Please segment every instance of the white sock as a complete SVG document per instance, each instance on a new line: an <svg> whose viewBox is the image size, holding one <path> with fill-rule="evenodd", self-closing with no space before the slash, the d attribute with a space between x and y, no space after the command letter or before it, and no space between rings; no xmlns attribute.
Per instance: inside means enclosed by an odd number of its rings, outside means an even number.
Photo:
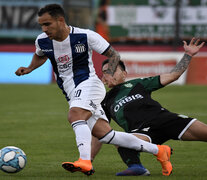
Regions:
<svg viewBox="0 0 207 180"><path fill-rule="evenodd" d="M76 137L76 141L78 149L80 154L80 158L84 160L90 160L91 158L91 141L92 137L91 132L85 120L79 120L74 122L71 125L75 133Z"/></svg>
<svg viewBox="0 0 207 180"><path fill-rule="evenodd" d="M112 144L123 147L133 149L140 151L146 152L154 154L157 154L158 152L158 148L156 144L153 144L138 138L135 136L131 134L123 132L116 131L112 130L106 135L103 138L99 139L99 140L104 143Z"/></svg>

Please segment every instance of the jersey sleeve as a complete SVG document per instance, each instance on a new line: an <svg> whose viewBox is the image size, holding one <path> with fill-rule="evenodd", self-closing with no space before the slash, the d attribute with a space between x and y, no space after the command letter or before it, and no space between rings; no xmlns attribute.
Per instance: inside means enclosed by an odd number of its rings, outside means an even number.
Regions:
<svg viewBox="0 0 207 180"><path fill-rule="evenodd" d="M40 47L38 43L38 37L35 41L35 45L36 49L35 53L39 56L44 56L44 54L40 48Z"/></svg>
<svg viewBox="0 0 207 180"><path fill-rule="evenodd" d="M154 77L149 77L145 78L135 79L134 81L142 84L147 91L151 92L159 89L163 87L164 87L160 82L160 76L152 76Z"/></svg>
<svg viewBox="0 0 207 180"><path fill-rule="evenodd" d="M89 45L91 48L93 50L100 54L103 54L110 46L110 44L101 36L97 33L93 31L89 30L88 29Z"/></svg>

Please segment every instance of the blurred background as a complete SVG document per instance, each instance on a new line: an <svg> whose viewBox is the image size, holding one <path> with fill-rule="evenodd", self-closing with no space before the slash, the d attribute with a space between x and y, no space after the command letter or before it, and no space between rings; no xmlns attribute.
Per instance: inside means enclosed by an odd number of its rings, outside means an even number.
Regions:
<svg viewBox="0 0 207 180"><path fill-rule="evenodd" d="M67 22L70 25L94 30L111 43L114 48L119 51L122 59L126 63L128 74L128 78L143 77L155 75L162 73L169 72L172 68L183 57L183 40L189 42L192 37L198 37L203 41L207 41L207 0L17 0L0 0L0 65L1 69L0 74L0 83L22 83L47 84L54 81L52 69L49 61L40 68L28 75L21 77L17 77L14 73L19 66L25 66L29 65L33 54L35 50L34 42L37 36L41 31L40 27L37 22L37 13L40 7L52 3L57 3L62 5L65 9ZM175 84L207 84L207 49L205 44L198 56L194 57L188 70ZM98 76L101 77L101 63L106 58L94 52L93 60Z"/></svg>

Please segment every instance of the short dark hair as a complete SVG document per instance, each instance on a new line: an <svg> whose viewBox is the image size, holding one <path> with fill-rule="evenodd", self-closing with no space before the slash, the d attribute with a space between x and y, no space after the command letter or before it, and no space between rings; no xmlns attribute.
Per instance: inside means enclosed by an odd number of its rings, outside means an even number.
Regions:
<svg viewBox="0 0 207 180"><path fill-rule="evenodd" d="M39 16L41 16L45 13L47 13L53 17L57 18L57 17L61 16L65 18L65 14L63 8L58 4L50 4L46 5L39 10L38 15Z"/></svg>
<svg viewBox="0 0 207 180"><path fill-rule="evenodd" d="M123 61L119 60L118 66L119 65L121 69L121 70L126 71L126 69L125 65ZM102 62L102 68L105 64L109 63L109 59L107 59Z"/></svg>

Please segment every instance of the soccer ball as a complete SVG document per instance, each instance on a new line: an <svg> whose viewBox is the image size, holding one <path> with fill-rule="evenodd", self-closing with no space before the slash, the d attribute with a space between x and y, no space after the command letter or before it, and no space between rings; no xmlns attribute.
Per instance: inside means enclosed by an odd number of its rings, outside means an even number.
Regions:
<svg viewBox="0 0 207 180"><path fill-rule="evenodd" d="M15 173L21 171L25 166L27 161L26 154L25 155L24 151L17 147L13 146L9 146L2 148L0 151L0 169L5 172L10 173Z"/></svg>

